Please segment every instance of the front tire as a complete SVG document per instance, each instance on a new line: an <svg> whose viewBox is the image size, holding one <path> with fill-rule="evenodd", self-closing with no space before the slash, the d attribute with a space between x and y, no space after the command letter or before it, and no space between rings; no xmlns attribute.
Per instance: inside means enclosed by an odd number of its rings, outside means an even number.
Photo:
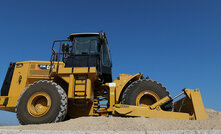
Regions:
<svg viewBox="0 0 221 134"><path fill-rule="evenodd" d="M67 96L65 92L62 87L54 82L43 80L44 81L39 81L32 84L28 87L25 90L21 95L18 101L16 108L17 117L20 123L20 124L24 125L29 124L36 124L49 123L58 122L62 121L65 117L67 113Z"/></svg>
<svg viewBox="0 0 221 134"><path fill-rule="evenodd" d="M124 104L140 106L149 106L153 104L163 98L170 95L169 93L163 85L157 82L150 79L142 79L135 81L128 86L124 92L122 96L122 103ZM170 111L173 109L173 105L174 104L170 103L163 108L162 108L163 110Z"/></svg>

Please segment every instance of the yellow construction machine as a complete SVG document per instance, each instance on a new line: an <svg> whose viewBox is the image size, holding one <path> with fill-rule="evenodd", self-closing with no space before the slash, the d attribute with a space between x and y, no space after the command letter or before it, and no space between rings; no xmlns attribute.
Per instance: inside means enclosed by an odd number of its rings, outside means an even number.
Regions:
<svg viewBox="0 0 221 134"><path fill-rule="evenodd" d="M17 113L17 118L21 124L34 124L58 122L70 118L74 118L84 116L139 116L159 118L184 119L191 120L206 119L206 115L199 89L183 89L182 93L172 98L169 93L163 85L156 81L146 78L140 72L134 75L124 74L120 74L117 79L112 80L112 64L106 36L104 32L98 33L79 33L71 34L67 40L57 40L53 42L52 49L52 55L50 61L28 61L11 63L2 86L0 100L0 109L3 110ZM173 100L183 94L186 96L175 102Z"/></svg>

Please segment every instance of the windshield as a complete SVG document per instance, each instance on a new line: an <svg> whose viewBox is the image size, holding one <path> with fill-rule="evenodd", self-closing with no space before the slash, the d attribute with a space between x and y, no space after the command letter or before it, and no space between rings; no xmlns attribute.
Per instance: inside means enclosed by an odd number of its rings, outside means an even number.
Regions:
<svg viewBox="0 0 221 134"><path fill-rule="evenodd" d="M94 36L92 37L75 37L72 42L72 53L76 55L85 54L94 54L98 53L98 37Z"/></svg>

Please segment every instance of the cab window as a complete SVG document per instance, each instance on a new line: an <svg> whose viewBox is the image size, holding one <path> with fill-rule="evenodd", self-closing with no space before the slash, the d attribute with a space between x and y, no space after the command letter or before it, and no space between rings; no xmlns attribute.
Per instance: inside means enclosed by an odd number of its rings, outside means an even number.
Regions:
<svg viewBox="0 0 221 134"><path fill-rule="evenodd" d="M109 51L107 45L108 44L103 44L102 49L103 47L103 62L104 66L110 66L111 65L110 60Z"/></svg>

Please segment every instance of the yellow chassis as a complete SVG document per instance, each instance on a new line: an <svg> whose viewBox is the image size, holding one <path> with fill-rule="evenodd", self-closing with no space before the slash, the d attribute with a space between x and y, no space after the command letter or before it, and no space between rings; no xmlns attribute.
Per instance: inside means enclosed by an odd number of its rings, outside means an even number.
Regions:
<svg viewBox="0 0 221 134"><path fill-rule="evenodd" d="M97 78L97 74L95 66L89 68L85 67L65 68L64 63L59 63L59 68L58 73L56 67L57 63L55 63L55 67L52 71L50 76L49 74L49 70L39 70L37 65L50 65L50 62L46 61L26 61L16 63L16 64L8 95L9 96L0 96L0 110L15 112L16 105L21 94L28 86L36 81L43 80L56 81L58 77L69 85L67 91L67 95L69 103L68 108L69 106L68 113L70 117L74 117L87 116L87 115L92 116L107 116L110 114L116 115L133 116L139 116L159 118L184 119L193 119L195 120L206 119L206 115L201 96L199 89L194 90L188 89L184 89L185 97L179 100L174 103L174 112L163 111L159 106L166 102L171 98L166 97L158 101L153 105L144 107L140 106L122 105L120 99L125 89L129 85L134 81L141 79L142 75L140 73L133 75L124 74L120 74L119 78L113 81L113 83L107 83L102 85L100 89L108 87L109 91L109 104L108 108L99 109L99 113L93 112L94 107L95 103L93 101L94 82ZM87 96L84 98L80 98L73 95L73 89L75 85L78 90L84 90L84 86L76 85L74 84L75 76L82 76L87 75L89 79L86 79L87 83ZM78 100L80 99L87 99L92 101L87 105L83 106L73 105L74 100Z"/></svg>

